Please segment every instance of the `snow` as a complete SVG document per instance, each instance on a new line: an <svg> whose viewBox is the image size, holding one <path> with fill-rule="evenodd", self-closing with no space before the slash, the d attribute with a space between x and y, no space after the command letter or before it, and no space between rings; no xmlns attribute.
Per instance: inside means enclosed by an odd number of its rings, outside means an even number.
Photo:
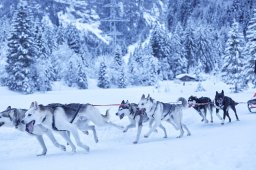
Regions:
<svg viewBox="0 0 256 170"><path fill-rule="evenodd" d="M46 136L45 141L48 148L48 152L46 156L38 157L35 155L41 152L41 148L34 137L13 128L0 127L0 170L12 169L19 170L30 170L34 169L39 170L68 170L72 169L79 170L139 170L143 169L148 170L165 170L169 169L178 170L255 170L256 164L256 138L255 134L256 124L256 114L249 113L246 104L240 103L237 107L238 115L241 121L236 121L233 112L230 113L232 123L225 122L223 126L214 113L214 123L210 123L206 124L200 121L201 117L192 108L185 108L183 116L184 120L193 135L177 139L176 137L179 133L169 124L163 123L167 130L168 138L164 140L162 131L159 131L148 138L142 137L148 130L148 124L143 127L142 136L138 144L132 144L136 136L136 129L131 129L124 133L120 130L113 127L96 127L99 139L99 143L95 143L91 132L88 136L80 133L81 140L90 147L90 152L86 153L83 149L77 148L77 153L72 153L69 145L66 152L60 150L54 147ZM97 104L115 104L120 103L124 99L133 102L139 102L141 95L150 93L152 97L160 101L169 102L176 101L178 97L183 97L188 98L190 95L214 97L216 91L224 90L226 94L238 102L245 102L252 98L256 89L249 89L240 93L230 93L229 87L215 78L208 78L207 81L203 81L202 85L206 91L202 92L195 92L197 86L197 82L189 82L184 86L180 82L169 81L161 82L157 90L155 87L131 87L124 89L100 89L95 86L95 80L88 80L90 89L86 90L79 90L72 88L68 88L59 83L54 84L54 90L46 93L37 93L29 95L23 95L10 91L4 87L0 87L0 93L2 98L0 106L0 110L4 110L9 105L20 108L28 108L31 102L35 100L42 104L46 104L54 102L66 103L75 102ZM111 120L116 123L125 126L128 124L128 119L119 120L115 115L118 107L98 107L103 114L106 109L110 108ZM65 141L56 133L54 134L60 143L65 144Z"/></svg>

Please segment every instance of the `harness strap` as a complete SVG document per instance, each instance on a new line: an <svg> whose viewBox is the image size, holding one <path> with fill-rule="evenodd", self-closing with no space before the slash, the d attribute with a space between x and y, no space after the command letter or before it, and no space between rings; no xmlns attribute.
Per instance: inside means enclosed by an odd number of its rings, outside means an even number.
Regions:
<svg viewBox="0 0 256 170"><path fill-rule="evenodd" d="M158 102L157 100L156 105L153 112L152 117L153 118L154 118L154 114L156 111L157 107L159 103L159 100ZM150 111L150 113L153 109L153 106Z"/></svg>
<svg viewBox="0 0 256 170"><path fill-rule="evenodd" d="M77 116L82 105L83 104L80 104L76 111L75 115L71 121L70 123L73 123L74 120Z"/></svg>

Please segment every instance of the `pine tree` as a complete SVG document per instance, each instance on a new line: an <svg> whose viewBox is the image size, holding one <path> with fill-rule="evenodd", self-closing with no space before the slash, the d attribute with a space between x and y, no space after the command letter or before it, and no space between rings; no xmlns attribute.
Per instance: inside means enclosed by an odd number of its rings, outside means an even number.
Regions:
<svg viewBox="0 0 256 170"><path fill-rule="evenodd" d="M35 63L36 49L35 47L33 34L31 26L31 17L29 9L25 5L21 4L15 13L13 20L13 29L10 37L8 40L8 48L9 46L7 57L7 62L6 69L8 76L7 82L7 86L12 90L24 93L26 94L34 92L36 87L35 81L36 75L36 69L34 63Z"/></svg>
<svg viewBox="0 0 256 170"><path fill-rule="evenodd" d="M211 35L208 29L204 28L205 27L201 27L196 31L195 36L195 49L196 63L196 67L197 67L201 66L200 70L206 73L210 73L215 67L215 64L212 53L213 48L209 40Z"/></svg>
<svg viewBox="0 0 256 170"><path fill-rule="evenodd" d="M187 69L187 64L188 66L187 60L185 57L184 39L183 41L184 36L183 33L184 33L183 29L180 23L178 23L172 36L171 37L171 41L172 55L171 53L172 62L171 69L175 77L179 74L186 73Z"/></svg>
<svg viewBox="0 0 256 170"><path fill-rule="evenodd" d="M255 67L256 57L256 9L254 9L253 17L251 19L248 25L248 30L247 28L246 36L248 41L246 45L245 52L246 57L245 64L244 68L243 75L246 79L246 81L252 81L252 82L256 87L256 78L255 74L256 65Z"/></svg>
<svg viewBox="0 0 256 170"><path fill-rule="evenodd" d="M110 88L110 84L107 72L107 68L105 64L105 62L101 62L100 65L98 79L98 87L103 88Z"/></svg>
<svg viewBox="0 0 256 170"><path fill-rule="evenodd" d="M36 81L37 85L37 89L40 91L47 91L51 90L51 70L50 72L51 65L50 61L49 56L51 56L50 49L48 49L46 37L45 39L44 34L44 29L41 22L40 22L38 18L35 23L35 43L37 50L36 64L37 72L37 77Z"/></svg>
<svg viewBox="0 0 256 170"><path fill-rule="evenodd" d="M223 79L226 83L234 85L234 92L238 92L243 87L244 83L244 78L239 74L242 72L243 68L243 60L242 52L244 43L244 39L243 34L239 32L239 27L238 22L234 21L228 34L228 39L226 43L225 53L223 57L224 63L223 67L222 68L222 77Z"/></svg>
<svg viewBox="0 0 256 170"><path fill-rule="evenodd" d="M0 57L0 85L6 86L6 81L7 75L5 67L6 59L6 52L8 48L7 44L8 42L8 40L7 39L10 28L10 21L5 16L0 22L1 27L0 28L0 52L1 50Z"/></svg>
<svg viewBox="0 0 256 170"><path fill-rule="evenodd" d="M125 71L124 66L124 60L123 62L121 47L120 46L116 47L116 50L115 50L113 63L111 67L111 73L110 71L111 77L111 82L112 84L117 86L118 87L123 88L127 86L125 85L124 85L126 77L125 74L124 69Z"/></svg>
<svg viewBox="0 0 256 170"><path fill-rule="evenodd" d="M76 27L75 27L71 25L69 25L67 29L67 33L66 31L67 37L67 42L70 48L74 50L75 53L81 53L81 42L79 32Z"/></svg>
<svg viewBox="0 0 256 170"><path fill-rule="evenodd" d="M128 68L129 78L131 85L138 85L143 86L154 85L158 82L159 70L160 70L159 65L158 59L152 55L152 50L151 43L144 48L141 46L135 49L134 53L129 59Z"/></svg>
<svg viewBox="0 0 256 170"><path fill-rule="evenodd" d="M162 75L162 79L166 80L171 79L172 79L174 75L173 74L170 67L170 64L172 64L171 55L171 41L169 36L168 35L167 31L162 28L158 25L154 28L150 39L150 43L152 48L152 55L158 59L160 63L161 67L160 68L160 74Z"/></svg>
<svg viewBox="0 0 256 170"><path fill-rule="evenodd" d="M195 43L196 45L195 41L194 30L192 27L192 23L190 23L187 27L184 32L184 42L185 56L188 62L187 73L195 72L195 71L197 64L197 59L195 54L196 50Z"/></svg>
<svg viewBox="0 0 256 170"><path fill-rule="evenodd" d="M76 82L78 83L76 83L79 89L88 89L88 85L87 76L85 71L81 64L79 64L78 67L78 76Z"/></svg>

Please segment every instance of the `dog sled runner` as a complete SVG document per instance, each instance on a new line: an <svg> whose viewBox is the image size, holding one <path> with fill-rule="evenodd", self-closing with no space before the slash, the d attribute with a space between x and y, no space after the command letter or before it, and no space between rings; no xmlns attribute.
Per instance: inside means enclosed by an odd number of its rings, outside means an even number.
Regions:
<svg viewBox="0 0 256 170"><path fill-rule="evenodd" d="M252 113L256 113L256 99L252 99L247 102L248 110Z"/></svg>

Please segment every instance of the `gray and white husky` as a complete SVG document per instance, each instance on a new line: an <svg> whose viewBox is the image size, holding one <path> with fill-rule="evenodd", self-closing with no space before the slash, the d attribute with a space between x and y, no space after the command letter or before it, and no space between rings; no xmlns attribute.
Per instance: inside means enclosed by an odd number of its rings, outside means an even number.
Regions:
<svg viewBox="0 0 256 170"><path fill-rule="evenodd" d="M37 156L39 156L46 155L47 151L47 147L46 146L42 135L45 134L47 135L54 145L64 151L66 150L66 147L58 143L51 131L44 127L40 125L37 125L32 128L31 127L32 124L24 124L23 125L22 120L25 116L26 109L11 108L11 106L8 106L7 109L1 112L0 113L0 127L3 126L10 127L14 127L19 130L25 132L29 133L31 135L36 137L42 148L42 153Z"/></svg>
<svg viewBox="0 0 256 170"><path fill-rule="evenodd" d="M158 127L160 126L162 121L164 120L170 123L174 126L176 130L180 130L180 135L176 138L180 138L183 136L184 132L183 128L187 131L187 135L190 136L191 134L189 130L186 125L182 122L182 110L187 106L187 102L185 98L180 97L177 102L177 104L164 103L159 101L157 101L150 97L150 95L146 98L144 94L143 94L139 103L138 106L139 109L145 109L148 117L154 120L154 124L147 134L143 137L149 137L152 132Z"/></svg>
<svg viewBox="0 0 256 170"><path fill-rule="evenodd" d="M123 100L120 105L116 114L121 119L123 119L124 116L126 116L129 118L130 124L126 126L123 132L127 132L129 128L135 128L137 123L137 133L136 140L132 143L136 144L138 143L142 128L143 124L144 123L149 121L149 119L145 111L145 109L141 109L141 111L138 107L138 104L134 103L129 103L128 99L126 102ZM164 132L166 135L166 131L164 127L161 123L160 127ZM150 122L149 123L150 128L154 120L152 118Z"/></svg>
<svg viewBox="0 0 256 170"><path fill-rule="evenodd" d="M109 117L108 110L105 116L101 115L98 109L93 106L94 105L88 104L77 104L79 103L63 104L56 103L43 106L45 105L38 105L37 102L32 102L29 110L25 114L25 118L22 120L26 123L30 123L34 125L42 125L47 128L51 130L57 131L67 142L71 147L73 152L76 152L76 147L72 142L68 134L72 134L78 146L82 147L89 153L89 147L81 142L77 128L83 132L87 132L88 129L93 131L94 138L97 143L98 139L94 125L89 125L90 121L99 126L110 125L114 126L118 128L123 128L109 121L108 122Z"/></svg>

